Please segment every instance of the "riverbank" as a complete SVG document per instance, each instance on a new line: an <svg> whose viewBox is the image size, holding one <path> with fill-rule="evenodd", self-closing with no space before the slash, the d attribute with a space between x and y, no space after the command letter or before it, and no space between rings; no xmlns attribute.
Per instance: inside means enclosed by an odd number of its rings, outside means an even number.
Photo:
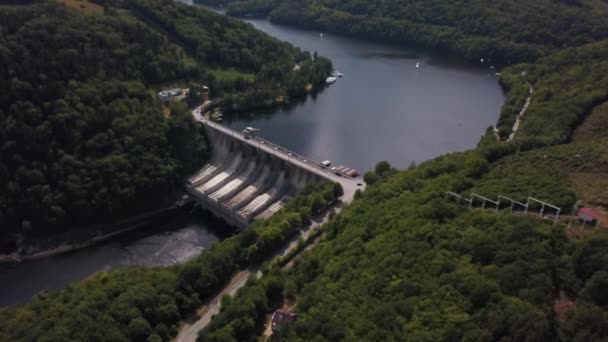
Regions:
<svg viewBox="0 0 608 342"><path fill-rule="evenodd" d="M193 208L194 204L191 200L186 201L181 201L170 207L157 210L139 215L117 223L106 225L101 225L76 229L69 232L58 234L54 236L25 241L19 246L18 250L12 253L0 255L0 263L12 262L16 262L39 259L58 255L86 248L131 232L153 226L175 217L177 214L185 212Z"/></svg>

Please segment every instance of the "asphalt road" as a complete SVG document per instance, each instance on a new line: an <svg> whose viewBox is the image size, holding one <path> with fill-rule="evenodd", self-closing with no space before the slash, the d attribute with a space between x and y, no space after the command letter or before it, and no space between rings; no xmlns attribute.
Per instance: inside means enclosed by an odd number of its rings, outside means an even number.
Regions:
<svg viewBox="0 0 608 342"><path fill-rule="evenodd" d="M266 141L254 139L245 139L243 135L204 118L200 112L200 107L193 111L194 118L208 127L216 129L263 150L286 160L300 167L304 168L329 180L340 183L344 190L344 194L339 202L331 209L326 211L318 217L314 218L308 226L301 228L298 234L292 238L279 250L275 254L272 259L286 255L297 246L301 239L305 240L315 228L327 222L331 213L338 213L349 203L354 199L354 194L357 188L363 190L365 186L361 178L347 178L338 176L301 156ZM220 312L221 306L221 299L226 295L232 296L242 287L246 284L248 278L253 275L259 278L262 274L259 269L255 268L238 272L224 289L197 312L197 320L192 323L185 323L180 330L175 342L195 342L199 332L209 324L213 316Z"/></svg>

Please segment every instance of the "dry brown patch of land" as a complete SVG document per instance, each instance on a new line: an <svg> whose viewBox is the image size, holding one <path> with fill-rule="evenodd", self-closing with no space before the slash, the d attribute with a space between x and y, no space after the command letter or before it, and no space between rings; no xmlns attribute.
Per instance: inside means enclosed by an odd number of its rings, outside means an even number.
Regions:
<svg viewBox="0 0 608 342"><path fill-rule="evenodd" d="M585 141L596 138L608 138L608 101L595 107L579 127L577 127L573 134L572 139L573 142Z"/></svg>
<svg viewBox="0 0 608 342"><path fill-rule="evenodd" d="M567 317L567 312L572 309L576 305L574 301L566 296L561 290L559 297L555 299L553 306L555 312L558 317L561 321L565 321Z"/></svg>
<svg viewBox="0 0 608 342"><path fill-rule="evenodd" d="M58 2L68 7L76 9L83 12L87 14L103 14L104 10L102 6L98 5L87 0L58 0Z"/></svg>
<svg viewBox="0 0 608 342"><path fill-rule="evenodd" d="M34 3L30 3L26 4L0 4L0 9L9 9L16 10L28 7L32 5Z"/></svg>
<svg viewBox="0 0 608 342"><path fill-rule="evenodd" d="M608 208L608 173L588 173L583 172L579 173L572 173L568 175L577 195L585 204L604 207L604 208Z"/></svg>

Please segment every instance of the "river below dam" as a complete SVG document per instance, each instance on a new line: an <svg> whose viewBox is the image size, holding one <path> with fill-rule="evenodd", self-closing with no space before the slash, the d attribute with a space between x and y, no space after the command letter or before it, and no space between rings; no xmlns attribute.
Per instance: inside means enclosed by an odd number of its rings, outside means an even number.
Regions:
<svg viewBox="0 0 608 342"><path fill-rule="evenodd" d="M315 96L311 96L282 109L243 114L224 123L235 130L250 126L261 129L259 136L318 161L329 159L334 163L356 168L362 173L373 168L377 161L386 160L398 168L405 168L412 162L420 162L448 152L461 151L474 147L485 130L497 121L504 96L493 70L487 65L471 65L454 58L419 49L399 47L312 31L300 30L273 24L266 20L246 20L258 29L301 48L331 58L334 67L345 75ZM0 306L23 303L40 291L46 289L57 290L69 283L82 279L97 271L133 265L154 266L170 265L188 260L219 239L209 228L208 220L198 215L178 218L147 233L143 232L74 252L39 260L0 264Z"/></svg>

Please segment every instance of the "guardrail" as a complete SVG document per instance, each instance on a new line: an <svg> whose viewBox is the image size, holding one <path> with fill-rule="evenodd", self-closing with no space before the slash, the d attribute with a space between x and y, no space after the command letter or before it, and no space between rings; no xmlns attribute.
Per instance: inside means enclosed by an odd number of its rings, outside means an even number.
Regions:
<svg viewBox="0 0 608 342"><path fill-rule="evenodd" d="M321 163L311 160L297 153L262 138L256 136L246 137L242 133L206 119L202 118L199 121L206 125L214 128L220 131L225 131L230 132L229 136L238 137L244 140L258 143L258 148L261 148L261 144L273 149L275 156L282 157L279 155L283 153L283 159L289 162L293 159L297 160L322 172L328 174L336 174L345 178L351 179L355 178L344 173L324 167Z"/></svg>

